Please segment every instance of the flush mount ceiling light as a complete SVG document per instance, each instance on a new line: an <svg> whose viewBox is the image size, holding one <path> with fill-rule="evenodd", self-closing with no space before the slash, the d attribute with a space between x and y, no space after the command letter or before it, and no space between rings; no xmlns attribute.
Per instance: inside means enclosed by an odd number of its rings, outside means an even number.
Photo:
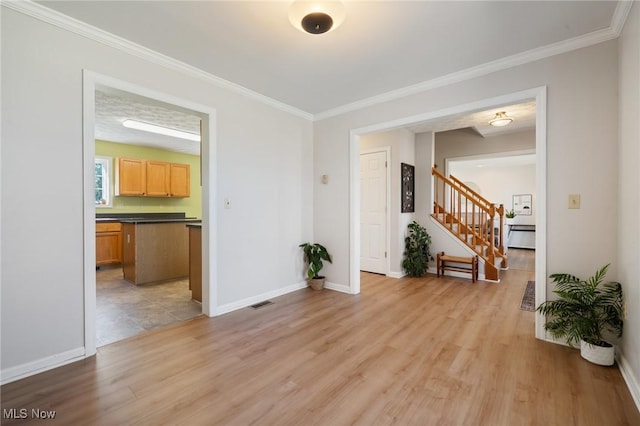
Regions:
<svg viewBox="0 0 640 426"><path fill-rule="evenodd" d="M344 21L345 15L345 9L342 1L334 0L319 1L309 0L296 0L289 6L289 19L292 25L301 31L313 34L322 34L334 30Z"/></svg>
<svg viewBox="0 0 640 426"><path fill-rule="evenodd" d="M508 117L504 111L500 111L502 112L497 112L495 118L488 123L493 126L500 127L505 126L511 123L513 120L512 118Z"/></svg>
<svg viewBox="0 0 640 426"><path fill-rule="evenodd" d="M166 127L140 121L128 119L122 123L124 127L130 128L163 135L170 136L193 141L200 142L200 135L176 129Z"/></svg>

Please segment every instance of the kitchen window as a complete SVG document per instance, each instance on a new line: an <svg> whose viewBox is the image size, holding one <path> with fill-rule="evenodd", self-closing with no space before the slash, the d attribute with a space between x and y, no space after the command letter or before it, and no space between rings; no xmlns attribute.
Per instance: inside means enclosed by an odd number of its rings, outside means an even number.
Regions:
<svg viewBox="0 0 640 426"><path fill-rule="evenodd" d="M101 208L108 207L112 207L112 200L110 183L112 158L110 157L103 157L95 156L95 206Z"/></svg>

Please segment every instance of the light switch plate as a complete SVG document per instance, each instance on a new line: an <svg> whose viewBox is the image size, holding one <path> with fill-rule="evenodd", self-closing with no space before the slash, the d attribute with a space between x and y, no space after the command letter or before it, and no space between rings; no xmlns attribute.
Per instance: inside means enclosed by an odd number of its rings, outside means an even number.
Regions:
<svg viewBox="0 0 640 426"><path fill-rule="evenodd" d="M580 194L569 194L568 199L568 208L571 209L580 209Z"/></svg>
<svg viewBox="0 0 640 426"><path fill-rule="evenodd" d="M230 197L229 199L228 197L224 199L224 207L225 209L229 209L231 208L231 204Z"/></svg>

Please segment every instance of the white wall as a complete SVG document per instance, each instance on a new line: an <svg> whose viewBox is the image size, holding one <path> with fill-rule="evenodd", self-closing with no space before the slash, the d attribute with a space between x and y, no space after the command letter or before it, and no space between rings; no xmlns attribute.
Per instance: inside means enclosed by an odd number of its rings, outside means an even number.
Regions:
<svg viewBox="0 0 640 426"><path fill-rule="evenodd" d="M431 132L426 132L415 135L416 178L416 196L415 200L416 206L416 221L426 227L430 216L433 211L433 201L431 197L432 192L431 183L431 172L434 162L435 140L435 133Z"/></svg>
<svg viewBox="0 0 640 426"><path fill-rule="evenodd" d="M82 73L85 69L213 108L217 111L217 178L219 199L210 201L218 211L218 306L228 306L303 283L303 266L298 243L313 239L313 165L312 124L308 120L223 88L208 81L164 67L3 7L2 12L2 235L1 366L4 380L7 373L38 365L43 367L65 361L84 346L83 308L83 184ZM232 208L224 211L220 202L226 196L232 200Z"/></svg>
<svg viewBox="0 0 640 426"><path fill-rule="evenodd" d="M415 165L415 138L413 133L407 130L402 129L363 135L360 140L361 151L375 148L386 147L391 147L390 171L391 175L391 199L388 205L391 226L390 233L390 276L399 277L405 274L402 267L404 248L404 239L407 230L407 226L414 218L414 213L401 213L401 177L401 163Z"/></svg>
<svg viewBox="0 0 640 426"><path fill-rule="evenodd" d="M640 408L640 232L637 225L640 208L640 170L638 166L640 160L640 5L635 2L627 19L619 44L619 106L620 146L618 158L619 164L618 168L620 201L618 210L618 279L622 283L627 305L627 315L622 342L622 354L623 366L627 373L625 378L634 392L635 402Z"/></svg>

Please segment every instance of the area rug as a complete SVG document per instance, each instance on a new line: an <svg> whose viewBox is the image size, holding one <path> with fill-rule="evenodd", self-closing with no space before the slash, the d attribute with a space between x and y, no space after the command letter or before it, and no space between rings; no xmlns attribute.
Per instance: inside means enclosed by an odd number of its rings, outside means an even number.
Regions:
<svg viewBox="0 0 640 426"><path fill-rule="evenodd" d="M535 281L528 281L525 290L524 294L522 298L520 309L528 311L535 311Z"/></svg>

